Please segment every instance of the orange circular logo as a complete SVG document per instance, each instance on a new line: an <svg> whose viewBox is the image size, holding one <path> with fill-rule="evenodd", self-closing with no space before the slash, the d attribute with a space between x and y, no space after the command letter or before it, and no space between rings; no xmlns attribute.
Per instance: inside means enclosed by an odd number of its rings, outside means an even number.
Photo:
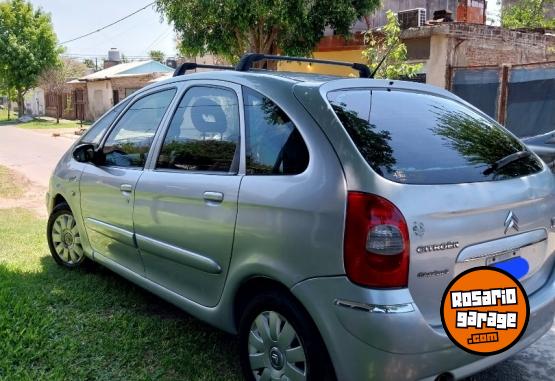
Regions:
<svg viewBox="0 0 555 381"><path fill-rule="evenodd" d="M507 350L518 341L525 331L529 320L529 304L527 295L519 281L507 272L496 268L488 267L480 267L464 271L452 280L443 295L441 310L441 317L444 329L451 340L462 349L473 354L486 355L493 355Z"/></svg>

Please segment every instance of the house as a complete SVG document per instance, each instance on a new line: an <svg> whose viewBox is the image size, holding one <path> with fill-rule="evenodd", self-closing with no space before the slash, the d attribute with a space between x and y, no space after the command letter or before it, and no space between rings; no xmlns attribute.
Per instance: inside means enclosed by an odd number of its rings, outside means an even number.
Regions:
<svg viewBox="0 0 555 381"><path fill-rule="evenodd" d="M173 72L173 69L157 61L150 60L148 61L141 61L118 64L79 79L78 83L73 84L76 89L86 90L85 99L86 97L85 119L95 120L111 107L129 95L148 84L152 80L161 76L167 73Z"/></svg>
<svg viewBox="0 0 555 381"><path fill-rule="evenodd" d="M422 68L415 80L448 89L463 98L503 124L519 137L529 136L551 131L555 128L555 33L547 30L511 30L496 26L485 25L485 0L447 0L440 3L443 9L432 8L439 2L431 0L385 0L384 8L390 7L397 11L402 26L401 39L407 47L407 56L409 63L422 63ZM384 12L380 11L375 15L367 17L355 24L349 37L335 35L328 30L313 52L314 58L342 61L365 62L362 53L365 48L364 31L370 26L381 26L385 21ZM278 65L278 70L348 75L354 72L348 68L314 64L283 62ZM380 28L374 28L371 33L381 34ZM423 7L414 9L402 8L407 5L411 7ZM432 12L433 17L422 18Z"/></svg>
<svg viewBox="0 0 555 381"><path fill-rule="evenodd" d="M124 63L114 60L114 55L109 55L110 59L106 61L105 69L68 82L68 91L59 99L53 94L46 94L46 115L55 117L56 111L56 102L60 102L62 117L66 119L89 120L95 120L103 114L110 108L129 95L148 84L153 80L165 74L173 72L172 68L153 60Z"/></svg>
<svg viewBox="0 0 555 381"><path fill-rule="evenodd" d="M433 20L423 25L408 28L402 31L401 38L407 48L407 56L410 63L419 63L423 64L418 80L430 84L450 89L452 68L489 65L498 66L504 64L517 65L555 60L555 35L547 33L516 31L482 23L454 22L441 22L441 20ZM364 62L362 52L366 48L363 33L354 31L351 37L332 35L324 36L316 47L313 53L314 58L355 62ZM294 63L280 63L279 70L287 70L346 75L353 72L349 69L340 67L328 67L321 65L302 65ZM463 13L459 5L457 13L462 18ZM373 20L381 21L380 16L373 16ZM379 28L373 33L380 33ZM476 0L471 2L479 4Z"/></svg>

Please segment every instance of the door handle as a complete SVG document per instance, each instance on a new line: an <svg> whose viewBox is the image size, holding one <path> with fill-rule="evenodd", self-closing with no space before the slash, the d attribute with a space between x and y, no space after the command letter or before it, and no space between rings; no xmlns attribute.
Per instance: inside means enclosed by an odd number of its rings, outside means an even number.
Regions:
<svg viewBox="0 0 555 381"><path fill-rule="evenodd" d="M126 193L132 192L133 188L133 186L129 184L122 184L120 187L121 192L128 192Z"/></svg>
<svg viewBox="0 0 555 381"><path fill-rule="evenodd" d="M222 202L224 198L224 194L220 192L205 191L203 195L204 200L210 202L220 203Z"/></svg>

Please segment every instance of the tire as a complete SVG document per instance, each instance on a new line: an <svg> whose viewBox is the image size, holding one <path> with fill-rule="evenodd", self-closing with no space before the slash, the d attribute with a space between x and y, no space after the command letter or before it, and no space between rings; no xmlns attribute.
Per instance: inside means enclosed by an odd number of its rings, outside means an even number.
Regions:
<svg viewBox="0 0 555 381"><path fill-rule="evenodd" d="M49 217L47 225L47 238L50 251L53 258L58 265L70 269L81 268L87 265L91 261L85 256L81 241L81 235L76 224L72 211L66 203L61 203L54 208Z"/></svg>
<svg viewBox="0 0 555 381"><path fill-rule="evenodd" d="M301 304L285 292L275 291L267 291L257 295L247 302L239 324L240 361L245 380L253 381L264 380L284 380L331 381L336 379L332 364L322 339L315 325Z"/></svg>

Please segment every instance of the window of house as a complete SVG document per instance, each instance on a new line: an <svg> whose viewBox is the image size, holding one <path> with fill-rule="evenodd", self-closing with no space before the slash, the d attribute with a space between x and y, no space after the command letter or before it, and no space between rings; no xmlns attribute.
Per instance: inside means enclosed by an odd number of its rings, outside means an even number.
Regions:
<svg viewBox="0 0 555 381"><path fill-rule="evenodd" d="M238 100L235 91L218 87L198 86L188 90L182 99L173 117L157 161L157 168L189 171L237 173L239 158L240 129Z"/></svg>
<svg viewBox="0 0 555 381"><path fill-rule="evenodd" d="M251 89L243 88L243 93L245 112L246 140L246 166L247 174L254 175L292 175L301 173L307 168L309 160L309 153L301 134L283 110L268 98Z"/></svg>
<svg viewBox="0 0 555 381"><path fill-rule="evenodd" d="M156 131L168 107L176 92L176 89L168 89L144 97L132 104L109 134L103 149L106 159L104 165L126 167L143 167L149 152Z"/></svg>

